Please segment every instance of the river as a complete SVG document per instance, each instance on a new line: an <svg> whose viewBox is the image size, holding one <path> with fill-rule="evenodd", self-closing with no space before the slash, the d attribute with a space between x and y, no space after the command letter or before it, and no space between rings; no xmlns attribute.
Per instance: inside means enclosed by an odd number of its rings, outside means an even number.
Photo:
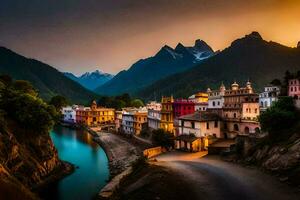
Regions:
<svg viewBox="0 0 300 200"><path fill-rule="evenodd" d="M103 149L96 143L92 140L92 136L88 132L80 130L75 130L61 126L57 126L52 130L50 135L58 152L60 159L74 164L77 168L75 172L59 181L50 185L41 197L47 199L70 200L76 199L85 200L94 199L102 187L104 187L109 177L109 172L108 159Z"/></svg>

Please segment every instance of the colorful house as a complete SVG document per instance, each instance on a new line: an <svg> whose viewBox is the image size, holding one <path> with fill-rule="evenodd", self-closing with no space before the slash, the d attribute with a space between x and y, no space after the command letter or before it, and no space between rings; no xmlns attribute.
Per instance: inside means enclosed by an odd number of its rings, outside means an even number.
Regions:
<svg viewBox="0 0 300 200"><path fill-rule="evenodd" d="M152 130L155 130L160 128L161 113L161 109L162 107L161 103L153 102L151 102L149 106L149 103L147 106L148 114L147 118L148 122L148 128Z"/></svg>
<svg viewBox="0 0 300 200"><path fill-rule="evenodd" d="M296 78L294 79L290 79L288 82L288 96L290 96L297 100L300 99L300 80Z"/></svg>
<svg viewBox="0 0 300 200"><path fill-rule="evenodd" d="M87 126L96 126L108 123L114 123L115 115L115 110L111 108L109 108L97 107L97 105L96 101L93 101L90 107L80 107L77 109L76 110L76 123L81 124L83 124Z"/></svg>
<svg viewBox="0 0 300 200"><path fill-rule="evenodd" d="M280 94L280 88L276 86L267 86L269 87L264 87L264 91L261 93L259 95L260 110L261 112L266 111L267 108L271 107L273 103L277 101Z"/></svg>
<svg viewBox="0 0 300 200"><path fill-rule="evenodd" d="M195 106L194 105L195 111L205 111L208 107L208 93L200 92L197 93L193 95L188 98L190 101L194 102Z"/></svg>
<svg viewBox="0 0 300 200"><path fill-rule="evenodd" d="M136 112L135 111L134 118L134 132L136 135L140 135L141 131L147 127L147 114L148 114L146 109L144 110L140 110Z"/></svg>
<svg viewBox="0 0 300 200"><path fill-rule="evenodd" d="M191 114L195 112L195 103L193 101L184 99L178 99L173 102L173 116L174 118L173 123L175 134L176 135L178 135L179 131L178 129L179 125L178 122L178 118L182 116Z"/></svg>
<svg viewBox="0 0 300 200"><path fill-rule="evenodd" d="M161 105L162 103L161 115L160 128L164 129L165 131L174 132L173 121L173 104L174 100L172 95L171 97L162 97Z"/></svg>
<svg viewBox="0 0 300 200"><path fill-rule="evenodd" d="M242 88L235 82L231 85L231 89L225 91L224 100L223 110L224 130L224 138L233 138L239 135L247 135L250 133L256 133L260 132L260 127L257 116L258 117L260 113L259 104L259 98L258 94L254 93L250 82L249 81L246 83L246 87Z"/></svg>
<svg viewBox="0 0 300 200"><path fill-rule="evenodd" d="M69 106L63 107L61 111L63 116L63 122L72 124L76 123L76 109L77 109L80 107L76 105L72 105L74 106Z"/></svg>
<svg viewBox="0 0 300 200"><path fill-rule="evenodd" d="M207 149L208 143L208 137L218 138L222 138L223 136L221 133L221 119L218 114L206 112L195 112L194 114L186 115L179 118L179 133L175 140L175 148L178 149L189 151L193 152Z"/></svg>

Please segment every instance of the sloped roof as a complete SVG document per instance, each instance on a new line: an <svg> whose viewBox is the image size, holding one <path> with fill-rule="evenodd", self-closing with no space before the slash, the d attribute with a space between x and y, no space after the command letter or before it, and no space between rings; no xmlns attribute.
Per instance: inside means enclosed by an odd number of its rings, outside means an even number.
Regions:
<svg viewBox="0 0 300 200"><path fill-rule="evenodd" d="M195 113L187 115L186 115L179 117L179 120L196 121L213 121L220 120L220 119L219 115L215 114L216 113L202 112L195 112Z"/></svg>

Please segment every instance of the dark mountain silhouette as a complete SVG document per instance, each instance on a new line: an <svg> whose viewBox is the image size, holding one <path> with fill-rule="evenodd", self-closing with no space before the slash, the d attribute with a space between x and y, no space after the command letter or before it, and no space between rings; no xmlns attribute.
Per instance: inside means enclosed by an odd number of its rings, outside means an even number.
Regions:
<svg viewBox="0 0 300 200"><path fill-rule="evenodd" d="M31 82L38 91L40 96L46 100L49 100L52 96L57 95L62 95L64 96L73 102L80 103L84 103L89 101L93 98L97 97L97 95L87 90L76 82L68 78L56 69L46 64L36 60L27 58L16 53L4 47L0 47L0 74L6 74L11 76L12 78L17 79L27 80Z"/></svg>
<svg viewBox="0 0 300 200"><path fill-rule="evenodd" d="M253 32L240 39L235 40L229 47L212 57L207 59L198 65L186 71L172 75L156 82L150 86L142 89L136 93L136 95L146 99L158 98L163 95L169 95L173 94L176 97L186 97L198 91L206 91L207 87L214 88L218 88L222 80L228 86L235 80L244 85L249 78L255 88L259 90L275 78L282 78L286 70L293 71L300 70L300 48L290 48L274 42L268 42L262 39L261 35L257 32Z"/></svg>
<svg viewBox="0 0 300 200"><path fill-rule="evenodd" d="M156 81L166 77L169 75L184 71L192 67L206 59L214 54L214 52L205 42L201 40L196 40L194 47L186 47L179 43L174 49L166 45L158 52L155 56L140 60L131 66L130 69L119 72L115 77L103 85L97 88L95 91L100 94L113 95L124 93L132 93L136 92L142 88L155 82Z"/></svg>

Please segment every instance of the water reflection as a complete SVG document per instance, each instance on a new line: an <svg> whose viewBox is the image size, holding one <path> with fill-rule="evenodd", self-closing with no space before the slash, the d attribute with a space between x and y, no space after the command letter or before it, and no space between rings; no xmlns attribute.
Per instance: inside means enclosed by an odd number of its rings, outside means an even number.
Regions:
<svg viewBox="0 0 300 200"><path fill-rule="evenodd" d="M74 199L93 199L105 184L109 177L108 161L106 155L101 147L93 141L91 135L84 131L74 130L57 125L51 133L51 137L58 151L60 159L70 162L79 167L73 174L48 187L42 194L43 198L48 199L59 199L63 200Z"/></svg>

